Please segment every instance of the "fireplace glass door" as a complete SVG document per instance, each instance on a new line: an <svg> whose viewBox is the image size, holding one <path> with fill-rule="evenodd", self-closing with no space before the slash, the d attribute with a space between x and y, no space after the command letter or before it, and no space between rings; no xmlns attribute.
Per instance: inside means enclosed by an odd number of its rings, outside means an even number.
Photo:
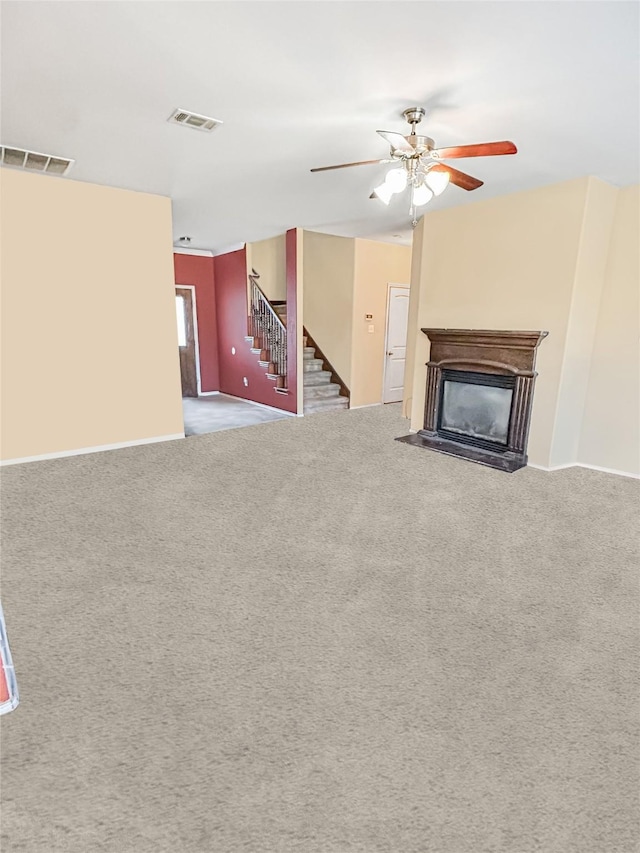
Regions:
<svg viewBox="0 0 640 853"><path fill-rule="evenodd" d="M505 450L507 445L513 395L516 377L493 374L487 374L465 371L443 370L438 422L438 433L450 439L464 443L496 450Z"/></svg>

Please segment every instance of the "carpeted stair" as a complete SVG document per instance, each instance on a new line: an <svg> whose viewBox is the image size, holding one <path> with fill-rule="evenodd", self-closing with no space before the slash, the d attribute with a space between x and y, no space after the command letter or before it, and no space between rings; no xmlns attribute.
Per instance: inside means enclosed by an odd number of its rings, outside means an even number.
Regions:
<svg viewBox="0 0 640 853"><path fill-rule="evenodd" d="M331 382L331 372L323 369L325 364L322 359L316 357L315 347L306 345L307 340L305 336L304 357L303 362L304 377L303 381L304 389L304 414L308 414L349 408L349 398L340 395L340 385ZM286 303L279 303L274 305L274 310L286 325Z"/></svg>

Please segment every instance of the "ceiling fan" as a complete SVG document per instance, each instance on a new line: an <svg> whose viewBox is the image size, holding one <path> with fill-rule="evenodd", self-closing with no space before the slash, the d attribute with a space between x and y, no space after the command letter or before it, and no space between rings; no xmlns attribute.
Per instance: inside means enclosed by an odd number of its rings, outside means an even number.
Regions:
<svg viewBox="0 0 640 853"><path fill-rule="evenodd" d="M412 128L408 136L392 131L376 131L391 147L389 158L363 161L311 169L312 173L357 166L384 163L398 163L401 167L391 169L387 174L384 183L375 188L370 198L377 198L388 205L393 195L409 187L411 191L411 205L412 225L416 225L417 208L427 204L433 197L441 194L450 182L469 192L482 186L483 182L442 162L446 159L513 154L518 150L512 141L504 141L440 148L436 148L434 140L429 137L416 134L416 127L425 115L425 110L419 106L405 109L402 114Z"/></svg>

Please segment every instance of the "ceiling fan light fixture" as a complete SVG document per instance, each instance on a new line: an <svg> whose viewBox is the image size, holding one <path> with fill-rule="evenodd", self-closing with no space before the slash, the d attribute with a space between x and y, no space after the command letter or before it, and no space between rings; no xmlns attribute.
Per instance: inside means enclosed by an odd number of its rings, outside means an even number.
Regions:
<svg viewBox="0 0 640 853"><path fill-rule="evenodd" d="M449 183L450 177L449 172L431 169L425 177L425 182L428 188L432 191L435 196L438 196L445 190Z"/></svg>
<svg viewBox="0 0 640 853"><path fill-rule="evenodd" d="M387 206L390 202L391 198L396 191L385 181L384 183L377 187L373 191L373 195L380 200Z"/></svg>
<svg viewBox="0 0 640 853"><path fill-rule="evenodd" d="M385 180L385 185L388 186L392 193L402 192L407 187L407 174L406 170L403 166L402 168L395 168L390 170L387 174Z"/></svg>
<svg viewBox="0 0 640 853"><path fill-rule="evenodd" d="M382 184L374 189L369 198L379 198L385 205L389 205L393 195L408 190L411 199L410 210L413 226L417 226L417 208L424 206L436 196L441 195L450 183L466 191L473 191L483 186L483 181L439 161L450 159L482 157L513 154L517 153L517 146L509 140L437 148L434 140L430 137L416 133L416 128L426 114L423 107L412 107L401 113L412 128L409 136L395 131L376 131L391 148L386 158L346 163L311 169L311 172L320 172L356 166L393 163L395 167L388 171Z"/></svg>
<svg viewBox="0 0 640 853"><path fill-rule="evenodd" d="M424 182L415 186L414 186L412 194L412 203L414 207L419 207L428 203L433 197L433 192Z"/></svg>

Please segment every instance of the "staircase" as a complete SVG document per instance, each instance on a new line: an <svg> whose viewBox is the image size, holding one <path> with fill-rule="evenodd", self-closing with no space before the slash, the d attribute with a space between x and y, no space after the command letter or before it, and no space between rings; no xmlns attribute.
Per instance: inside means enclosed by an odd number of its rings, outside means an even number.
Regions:
<svg viewBox="0 0 640 853"><path fill-rule="evenodd" d="M258 285L259 274L254 269L249 277L249 295L248 334L245 339L250 343L252 352L258 355L259 364L265 368L265 375L275 383L274 390L281 394L288 394L287 381L287 342L286 323L282 322L269 301Z"/></svg>
<svg viewBox="0 0 640 853"><path fill-rule="evenodd" d="M315 346L308 346L308 336L305 329L303 338L304 354L303 358L304 414L345 409L349 408L349 398L340 394L341 384L332 381L332 372L323 357L317 357ZM281 321L286 327L286 303L277 303L272 306Z"/></svg>

